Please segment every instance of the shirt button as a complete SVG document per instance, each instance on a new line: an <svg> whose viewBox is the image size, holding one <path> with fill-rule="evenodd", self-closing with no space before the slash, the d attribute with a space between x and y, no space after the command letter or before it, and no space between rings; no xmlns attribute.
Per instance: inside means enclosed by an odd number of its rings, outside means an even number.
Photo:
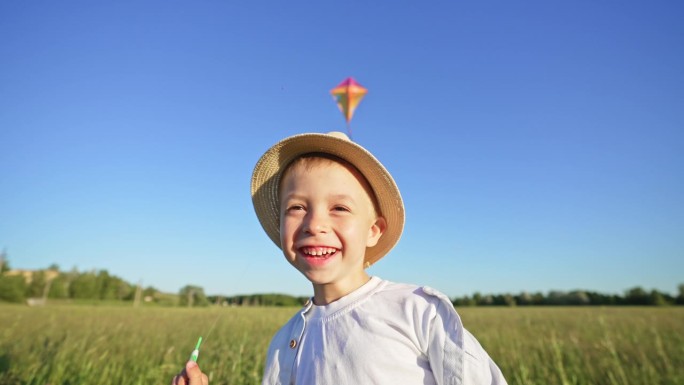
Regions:
<svg viewBox="0 0 684 385"><path fill-rule="evenodd" d="M289 347L293 349L297 346L297 341L294 339L292 339L289 344Z"/></svg>

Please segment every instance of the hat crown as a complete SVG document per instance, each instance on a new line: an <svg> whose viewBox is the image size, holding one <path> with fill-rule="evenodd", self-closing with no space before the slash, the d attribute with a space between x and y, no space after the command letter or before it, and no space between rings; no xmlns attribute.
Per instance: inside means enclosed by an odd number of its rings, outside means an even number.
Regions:
<svg viewBox="0 0 684 385"><path fill-rule="evenodd" d="M337 131L330 131L332 132L328 132L327 135L342 139L349 141L351 141L351 140L345 133Z"/></svg>

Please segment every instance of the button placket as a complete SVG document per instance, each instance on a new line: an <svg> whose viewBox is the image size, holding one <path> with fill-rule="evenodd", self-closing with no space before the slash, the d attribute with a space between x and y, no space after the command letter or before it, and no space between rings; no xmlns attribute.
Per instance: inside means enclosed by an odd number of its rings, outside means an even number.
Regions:
<svg viewBox="0 0 684 385"><path fill-rule="evenodd" d="M301 320L300 329L291 339L289 343L289 348L293 349L297 348L301 339L305 330L307 321L306 314L310 309L312 305L311 299L306 301L304 309L300 313Z"/></svg>

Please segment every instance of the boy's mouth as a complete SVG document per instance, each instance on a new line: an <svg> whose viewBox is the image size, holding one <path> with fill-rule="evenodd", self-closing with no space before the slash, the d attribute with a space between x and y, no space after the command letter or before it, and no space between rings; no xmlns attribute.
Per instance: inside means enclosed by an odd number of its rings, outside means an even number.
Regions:
<svg viewBox="0 0 684 385"><path fill-rule="evenodd" d="M332 256L337 253L338 249L330 247L312 247L306 246L308 247L301 247L300 250L304 257L309 258L315 258L326 259Z"/></svg>

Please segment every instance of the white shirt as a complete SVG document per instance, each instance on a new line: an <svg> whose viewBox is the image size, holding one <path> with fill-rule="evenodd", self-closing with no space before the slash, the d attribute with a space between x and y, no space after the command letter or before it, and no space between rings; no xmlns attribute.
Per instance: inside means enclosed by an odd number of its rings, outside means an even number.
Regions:
<svg viewBox="0 0 684 385"><path fill-rule="evenodd" d="M280 384L336 384L340 385L391 384L453 384L457 385L494 384L507 384L501 372L475 338L466 330L448 297L430 288L390 282L373 276L369 282L353 292L326 306L315 306L309 303L275 334L269 347L263 380L263 385Z"/></svg>

